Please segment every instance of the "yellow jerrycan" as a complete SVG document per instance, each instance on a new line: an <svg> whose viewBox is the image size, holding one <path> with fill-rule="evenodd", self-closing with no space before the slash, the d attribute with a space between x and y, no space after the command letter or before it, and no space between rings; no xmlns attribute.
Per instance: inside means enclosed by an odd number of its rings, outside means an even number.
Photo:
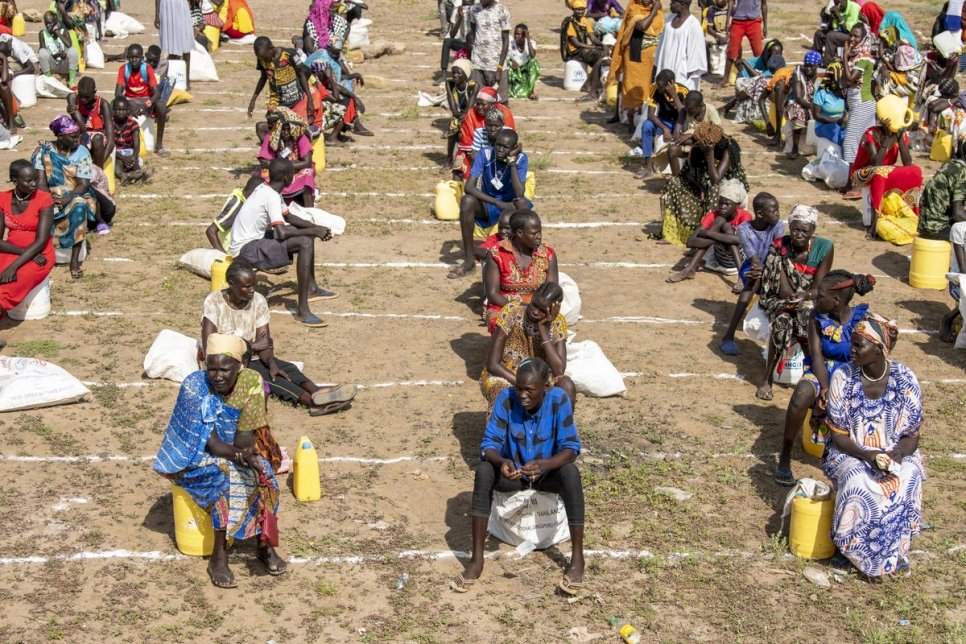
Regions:
<svg viewBox="0 0 966 644"><path fill-rule="evenodd" d="M212 553L214 542L214 533L210 515L198 506L187 492L179 486L172 484L172 500L176 543L179 551L188 556L208 556Z"/></svg>
<svg viewBox="0 0 966 644"><path fill-rule="evenodd" d="M211 283L210 288L211 292L222 290L227 287L226 274L227 270L231 263L232 259L230 255L226 255L224 258L215 260L211 265Z"/></svg>
<svg viewBox="0 0 966 644"><path fill-rule="evenodd" d="M789 535L789 550L796 556L808 559L823 559L831 557L835 552L835 546L831 540L830 533L834 510L834 498L816 500L797 496L793 499Z"/></svg>
<svg viewBox="0 0 966 644"><path fill-rule="evenodd" d="M314 446L308 437L304 435L300 437L293 461L293 489L295 497L298 501L312 501L321 499L321 484L318 458Z"/></svg>
<svg viewBox="0 0 966 644"><path fill-rule="evenodd" d="M909 283L913 288L942 290L947 288L948 282L944 276L949 269L952 249L952 245L947 241L925 239L921 237L914 237L909 276Z"/></svg>
<svg viewBox="0 0 966 644"><path fill-rule="evenodd" d="M821 459L824 453L824 443L816 443L813 439L812 435L811 422L812 410L808 409L802 428L802 442L804 451L815 458ZM824 433L826 440L830 440L828 436L828 431L825 425L819 427L819 433Z"/></svg>
<svg viewBox="0 0 966 644"><path fill-rule="evenodd" d="M908 100L893 94L888 94L876 102L876 114L879 121L884 121L888 120L892 131L896 132L901 129L906 129L910 127L915 119L915 114L908 104Z"/></svg>
<svg viewBox="0 0 966 644"><path fill-rule="evenodd" d="M451 180L443 180L436 184L435 190L434 213L437 219L447 221L458 220L460 210L459 203L462 196L462 186L459 182Z"/></svg>

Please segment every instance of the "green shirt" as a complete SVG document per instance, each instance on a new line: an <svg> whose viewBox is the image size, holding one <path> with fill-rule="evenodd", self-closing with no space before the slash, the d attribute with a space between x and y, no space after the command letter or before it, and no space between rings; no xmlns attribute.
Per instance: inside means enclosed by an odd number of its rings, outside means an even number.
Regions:
<svg viewBox="0 0 966 644"><path fill-rule="evenodd" d="M943 164L934 177L923 186L920 201L920 212L918 232L921 237L932 239L948 239L952 221L950 211L953 203L957 201L966 201L966 162L958 159L953 159Z"/></svg>
<svg viewBox="0 0 966 644"><path fill-rule="evenodd" d="M847 33L851 31L852 27L860 21L860 6L856 3L849 0L844 11L840 14L840 18L831 24L833 30L841 30Z"/></svg>

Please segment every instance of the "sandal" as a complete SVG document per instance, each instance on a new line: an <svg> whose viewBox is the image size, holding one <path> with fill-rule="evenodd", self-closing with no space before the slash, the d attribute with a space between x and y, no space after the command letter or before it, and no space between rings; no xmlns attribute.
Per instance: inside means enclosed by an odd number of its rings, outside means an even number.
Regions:
<svg viewBox="0 0 966 644"><path fill-rule="evenodd" d="M568 575L564 575L563 578L557 587L565 594L571 596L576 596L583 586L583 582L575 582L571 581Z"/></svg>
<svg viewBox="0 0 966 644"><path fill-rule="evenodd" d="M734 340L728 340L722 342L719 347L723 354L730 356L736 356L741 353L740 349Z"/></svg>
<svg viewBox="0 0 966 644"><path fill-rule="evenodd" d="M84 274L84 272L83 268L76 269L78 270L70 269L71 278L75 279L79 279L83 278Z"/></svg>
<svg viewBox="0 0 966 644"><path fill-rule="evenodd" d="M475 264L468 268L464 268L464 266L460 265L450 270L447 276L450 279L458 279L466 276L470 274L475 268Z"/></svg>
<svg viewBox="0 0 966 644"><path fill-rule="evenodd" d="M226 573L214 573L209 568L208 574L212 584L218 588L227 589L237 588L237 583L231 570Z"/></svg>
<svg viewBox="0 0 966 644"><path fill-rule="evenodd" d="M776 484L785 487L793 487L796 483L796 481L791 470L778 467L776 467L773 477Z"/></svg>
<svg viewBox="0 0 966 644"><path fill-rule="evenodd" d="M307 300L310 302L326 300L338 298L340 294L333 292L329 291L325 289L320 288L315 294L310 296Z"/></svg>
<svg viewBox="0 0 966 644"><path fill-rule="evenodd" d="M356 397L358 390L358 386L353 384L348 385L342 385L325 392L318 391L312 394L312 404L319 407L335 403L339 403L352 401Z"/></svg>
<svg viewBox="0 0 966 644"><path fill-rule="evenodd" d="M311 328L323 328L328 326L328 324L315 315L309 315L303 318L295 317L296 321L302 324Z"/></svg>
<svg viewBox="0 0 966 644"><path fill-rule="evenodd" d="M286 574L288 571L288 564L276 554L274 558L275 559L263 557L260 553L257 558L264 564L269 575L274 576L280 576Z"/></svg>
<svg viewBox="0 0 966 644"><path fill-rule="evenodd" d="M353 400L348 400L340 403L333 403L323 407L322 409L310 410L309 415L312 417L318 417L337 413L344 410L350 406Z"/></svg>
<svg viewBox="0 0 966 644"><path fill-rule="evenodd" d="M467 593L477 581L477 579L464 579L462 572L456 575L456 576L450 584L450 589L458 593Z"/></svg>

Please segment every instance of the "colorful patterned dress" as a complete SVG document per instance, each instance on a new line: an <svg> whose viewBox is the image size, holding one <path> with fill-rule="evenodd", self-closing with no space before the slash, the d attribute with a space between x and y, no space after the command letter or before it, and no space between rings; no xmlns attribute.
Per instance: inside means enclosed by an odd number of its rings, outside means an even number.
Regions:
<svg viewBox="0 0 966 644"><path fill-rule="evenodd" d="M831 537L838 548L860 572L871 577L894 573L907 557L913 537L920 533L922 517L922 484L926 477L923 460L918 450L902 459L900 475L882 472L864 461L840 452L832 442L827 446L823 463L823 470L837 491ZM860 447L886 451L892 450L902 438L919 435L922 422L922 400L920 386L915 375L904 365L890 361L887 389L880 398L873 400L866 397L862 385L861 367L851 363L837 370L831 380L828 398L828 425L832 432L847 435Z"/></svg>
<svg viewBox="0 0 966 644"><path fill-rule="evenodd" d="M555 253L553 248L542 244L532 252L531 261L526 269L521 268L510 240L506 239L501 241L491 252L490 256L498 267L500 278L499 293L509 300L517 300L528 304L533 294L547 279L549 269ZM493 332L497 314L501 312L501 307L488 302L486 313L490 333Z"/></svg>

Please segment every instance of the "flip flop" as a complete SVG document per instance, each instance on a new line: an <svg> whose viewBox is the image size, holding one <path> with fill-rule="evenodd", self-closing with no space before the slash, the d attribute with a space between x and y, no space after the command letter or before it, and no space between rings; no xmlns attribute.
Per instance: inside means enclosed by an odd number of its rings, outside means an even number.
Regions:
<svg viewBox="0 0 966 644"><path fill-rule="evenodd" d="M450 279L458 279L466 276L470 274L475 268L475 264L470 268L464 269L462 265L460 265L452 269L446 276Z"/></svg>
<svg viewBox="0 0 966 644"><path fill-rule="evenodd" d="M276 560L267 559L259 555L258 558L265 566L269 575L274 576L280 576L286 574L288 571L288 564L286 562L276 555Z"/></svg>
<svg viewBox="0 0 966 644"><path fill-rule="evenodd" d="M315 410L310 410L309 415L312 417L318 417L337 413L344 410L352 404L352 400L348 400L340 403L334 403L324 407L323 409Z"/></svg>
<svg viewBox="0 0 966 644"><path fill-rule="evenodd" d="M307 300L310 302L326 300L338 298L340 294L333 292L329 291L325 289L319 289L315 294L310 296Z"/></svg>
<svg viewBox="0 0 966 644"><path fill-rule="evenodd" d="M321 328L326 327L329 325L315 315L310 315L303 318L295 318L297 322L302 324L311 328Z"/></svg>
<svg viewBox="0 0 966 644"><path fill-rule="evenodd" d="M316 406L322 406L339 402L347 402L353 400L357 394L358 390L358 386L353 384L339 386L331 390L323 392L319 391L312 394L312 404Z"/></svg>
<svg viewBox="0 0 966 644"><path fill-rule="evenodd" d="M728 340L721 343L719 347L723 354L731 356L736 356L741 353L740 349L734 340Z"/></svg>
<svg viewBox="0 0 966 644"><path fill-rule="evenodd" d="M234 575L230 571L226 574L222 573L213 573L209 568L208 574L212 584L218 588L227 589L237 588L237 583L235 580Z"/></svg>
<svg viewBox="0 0 966 644"><path fill-rule="evenodd" d="M70 270L70 274L73 279L79 279L83 278L84 274L84 270L81 268L76 271L72 270Z"/></svg>
<svg viewBox="0 0 966 644"><path fill-rule="evenodd" d="M796 484L796 480L793 475L790 469L783 469L779 467L776 467L773 477L776 484L785 487L792 487Z"/></svg>
<svg viewBox="0 0 966 644"><path fill-rule="evenodd" d="M565 594L571 596L576 596L583 586L583 582L575 582L571 581L568 575L564 575L563 578L557 587Z"/></svg>
<svg viewBox="0 0 966 644"><path fill-rule="evenodd" d="M450 584L450 589L458 593L467 593L472 587L476 583L477 579L470 579L468 580L464 578L462 573L458 573Z"/></svg>

